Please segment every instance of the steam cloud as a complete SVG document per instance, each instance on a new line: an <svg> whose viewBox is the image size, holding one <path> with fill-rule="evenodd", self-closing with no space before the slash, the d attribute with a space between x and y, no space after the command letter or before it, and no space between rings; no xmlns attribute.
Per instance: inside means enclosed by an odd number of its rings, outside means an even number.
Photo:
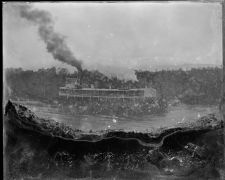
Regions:
<svg viewBox="0 0 225 180"><path fill-rule="evenodd" d="M57 34L54 30L54 22L52 17L50 13L46 11L42 10L34 9L29 5L18 5L19 11L20 16L37 25L38 25L38 29L39 35L46 45L46 47L49 53L51 53L54 58L60 61L76 67L78 71L82 71L81 61L77 60L69 48L66 44L64 40L64 37L58 33Z"/></svg>

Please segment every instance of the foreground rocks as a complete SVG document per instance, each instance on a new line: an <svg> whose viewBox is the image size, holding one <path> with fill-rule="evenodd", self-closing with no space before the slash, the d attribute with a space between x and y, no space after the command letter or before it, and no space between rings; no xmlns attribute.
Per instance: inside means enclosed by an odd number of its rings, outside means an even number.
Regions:
<svg viewBox="0 0 225 180"><path fill-rule="evenodd" d="M223 135L223 122L219 120L212 114L201 118L196 122L188 124L181 124L177 127L165 129L159 129L157 133L127 132L121 130L115 131L108 131L86 132L73 129L65 125L52 120L42 119L38 117L27 108L9 101L6 105L4 119L6 138L6 145L5 150L7 170L6 174L9 179L24 177L36 177L40 179L46 179L48 178L59 179L91 177L97 178L138 179L148 179L152 177L180 178L196 178L201 179L214 178L220 179L223 175L224 164L223 153L224 144Z"/></svg>

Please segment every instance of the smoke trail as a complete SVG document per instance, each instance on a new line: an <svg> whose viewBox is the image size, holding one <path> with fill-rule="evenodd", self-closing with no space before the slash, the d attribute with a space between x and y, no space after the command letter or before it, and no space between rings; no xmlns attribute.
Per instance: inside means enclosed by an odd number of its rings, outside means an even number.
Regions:
<svg viewBox="0 0 225 180"><path fill-rule="evenodd" d="M81 62L75 58L73 54L69 48L66 44L64 40L64 37L58 33L57 34L54 30L54 22L52 17L50 13L46 11L42 10L34 9L29 5L18 5L19 12L21 17L26 19L31 22L37 25L38 25L38 29L39 35L46 45L46 47L49 53L51 53L54 58L60 61L76 67L78 71L82 71Z"/></svg>

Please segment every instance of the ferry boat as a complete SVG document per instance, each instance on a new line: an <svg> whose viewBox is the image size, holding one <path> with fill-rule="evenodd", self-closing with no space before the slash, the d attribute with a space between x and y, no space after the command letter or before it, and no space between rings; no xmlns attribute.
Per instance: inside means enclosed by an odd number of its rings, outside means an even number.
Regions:
<svg viewBox="0 0 225 180"><path fill-rule="evenodd" d="M99 98L108 99L122 99L120 100L127 99L133 99L133 100L137 99L156 98L157 96L156 90L153 88L149 88L129 89L111 89L95 88L92 84L90 88L85 88L79 87L79 84L76 78L67 78L67 81L65 87L60 87L59 94L60 97L71 98L79 98L83 99L87 98L92 99L101 99Z"/></svg>
<svg viewBox="0 0 225 180"><path fill-rule="evenodd" d="M65 86L59 88L59 96L61 100L64 104L68 104L71 108L74 113L79 114L90 114L113 115L121 115L126 116L131 115L150 114L160 112L165 109L164 105L162 104L155 88L149 87L134 89L130 89L126 88L122 89L102 88L95 87L93 84L91 87L82 87L79 82L77 78L67 78L66 81Z"/></svg>

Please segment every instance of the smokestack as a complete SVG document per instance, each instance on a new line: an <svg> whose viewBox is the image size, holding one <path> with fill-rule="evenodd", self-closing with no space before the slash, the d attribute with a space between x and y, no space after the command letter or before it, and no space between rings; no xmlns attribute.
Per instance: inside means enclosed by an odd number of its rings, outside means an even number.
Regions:
<svg viewBox="0 0 225 180"><path fill-rule="evenodd" d="M50 13L46 11L42 10L35 9L30 5L26 5L22 4L24 5L18 5L16 6L19 11L20 16L33 23L38 26L38 33L41 39L45 42L46 46L48 52L52 54L53 58L60 61L64 63L66 63L77 68L78 72L82 74L82 70L81 61L75 58L75 57L65 42L64 37L58 33L54 31L54 22L52 17Z"/></svg>

